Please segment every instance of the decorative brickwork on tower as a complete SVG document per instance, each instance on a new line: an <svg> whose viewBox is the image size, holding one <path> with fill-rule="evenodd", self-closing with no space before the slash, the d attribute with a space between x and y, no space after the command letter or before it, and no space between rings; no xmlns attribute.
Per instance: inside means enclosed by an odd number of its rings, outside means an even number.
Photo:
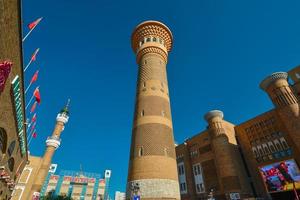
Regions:
<svg viewBox="0 0 300 200"><path fill-rule="evenodd" d="M132 47L137 57L137 62L139 66L139 70L135 111L134 118L130 156L127 189L127 199L136 194L140 195L142 199L180 199L176 161L172 122L166 68L168 53L171 49L172 45L172 32L163 24L156 21L146 21L137 26L132 35ZM139 186L137 191L132 190L132 185Z"/></svg>

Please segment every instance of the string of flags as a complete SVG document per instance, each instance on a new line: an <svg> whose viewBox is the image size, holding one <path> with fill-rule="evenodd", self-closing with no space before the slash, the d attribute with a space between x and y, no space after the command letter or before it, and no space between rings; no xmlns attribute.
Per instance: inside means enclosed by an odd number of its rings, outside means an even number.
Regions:
<svg viewBox="0 0 300 200"><path fill-rule="evenodd" d="M37 129L36 131L37 123L37 114L36 110L38 105L40 105L41 101L40 86L37 86L31 94L30 98L26 106L25 107L26 112L28 113L26 122L27 126L27 145L29 146L32 139L37 137ZM29 30L25 36L23 37L22 42L23 42L30 36L32 32L38 25L41 21L42 21L43 17L41 17L28 24L28 26L27 26ZM38 81L39 73L40 69L37 69L32 76L25 90L25 96L28 97L28 91L29 93L31 87ZM38 53L39 55L40 48L36 48L36 49L32 54L29 61L24 68L23 71L26 76L26 72L32 65L37 59Z"/></svg>

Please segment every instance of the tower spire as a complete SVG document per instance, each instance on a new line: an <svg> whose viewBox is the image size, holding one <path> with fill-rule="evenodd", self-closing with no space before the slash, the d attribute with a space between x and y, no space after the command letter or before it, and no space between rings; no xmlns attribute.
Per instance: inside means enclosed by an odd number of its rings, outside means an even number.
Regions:
<svg viewBox="0 0 300 200"><path fill-rule="evenodd" d="M60 146L61 142L60 136L65 126L69 119L69 111L70 99L68 99L66 106L59 112L56 118L56 123L52 136L48 137L46 141L46 150L43 157L41 166L36 177L37 177L34 184L33 185L30 193L31 197L39 195L40 192L43 184L47 175L52 161L52 156L53 158L56 149Z"/></svg>

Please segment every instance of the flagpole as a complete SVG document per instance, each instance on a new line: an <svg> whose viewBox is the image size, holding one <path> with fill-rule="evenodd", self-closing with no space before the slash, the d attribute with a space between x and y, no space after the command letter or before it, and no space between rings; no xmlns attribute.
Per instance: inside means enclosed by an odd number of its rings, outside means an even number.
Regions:
<svg viewBox="0 0 300 200"><path fill-rule="evenodd" d="M26 66L24 70L22 71L25 72L32 62L33 60L32 58Z"/></svg>
<svg viewBox="0 0 300 200"><path fill-rule="evenodd" d="M28 108L32 101L34 97L34 96L33 94L28 104L26 105L25 110Z"/></svg>
<svg viewBox="0 0 300 200"><path fill-rule="evenodd" d="M31 81L30 83L27 88L26 87L25 94L26 94L32 84Z"/></svg>
<svg viewBox="0 0 300 200"><path fill-rule="evenodd" d="M25 72L26 71L29 66L30 66L33 61L34 61L33 56L36 56L40 49L41 48L37 48L34 52L29 62L26 66L24 70L22 71Z"/></svg>
<svg viewBox="0 0 300 200"><path fill-rule="evenodd" d="M22 40L23 43L30 34L36 27L38 24L39 23L35 24L35 26L31 29L30 30ZM40 21L43 19L42 16Z"/></svg>
<svg viewBox="0 0 300 200"><path fill-rule="evenodd" d="M32 137L33 132L37 131L36 130L35 128L34 131L32 131L30 135L31 135L31 137L28 143L28 147L29 146L32 140L33 136Z"/></svg>

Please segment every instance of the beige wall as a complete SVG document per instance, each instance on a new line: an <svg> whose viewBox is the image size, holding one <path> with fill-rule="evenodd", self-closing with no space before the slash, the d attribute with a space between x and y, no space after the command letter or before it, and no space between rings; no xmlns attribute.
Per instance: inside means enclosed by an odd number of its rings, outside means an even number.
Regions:
<svg viewBox="0 0 300 200"><path fill-rule="evenodd" d="M25 167L22 173L15 189L12 196L12 200L19 200L28 199L30 190L34 182L38 171L41 165L42 159L41 157L31 156L29 156L29 162ZM19 191L23 190L22 191L22 192Z"/></svg>
<svg viewBox="0 0 300 200"><path fill-rule="evenodd" d="M0 95L0 128L4 129L7 135L5 142L5 147L4 152L0 151L0 166L4 166L6 171L9 175L11 180L15 182L25 166L27 159L27 155L21 156L17 130L16 125L16 120L14 112L15 107L14 106L13 99L11 95L11 82L18 74L21 84L21 91L24 121L25 122L24 108L23 87L22 53L21 30L21 25L20 0L0 0L0 61L8 60L12 61L13 65L12 70L6 82L5 89ZM0 181L0 199L7 199L11 194L11 192L3 181ZM16 145L12 155L8 156L7 149L13 141L16 141ZM14 160L14 164L12 172L8 168L8 159ZM25 127L24 129L24 134L26 139Z"/></svg>

